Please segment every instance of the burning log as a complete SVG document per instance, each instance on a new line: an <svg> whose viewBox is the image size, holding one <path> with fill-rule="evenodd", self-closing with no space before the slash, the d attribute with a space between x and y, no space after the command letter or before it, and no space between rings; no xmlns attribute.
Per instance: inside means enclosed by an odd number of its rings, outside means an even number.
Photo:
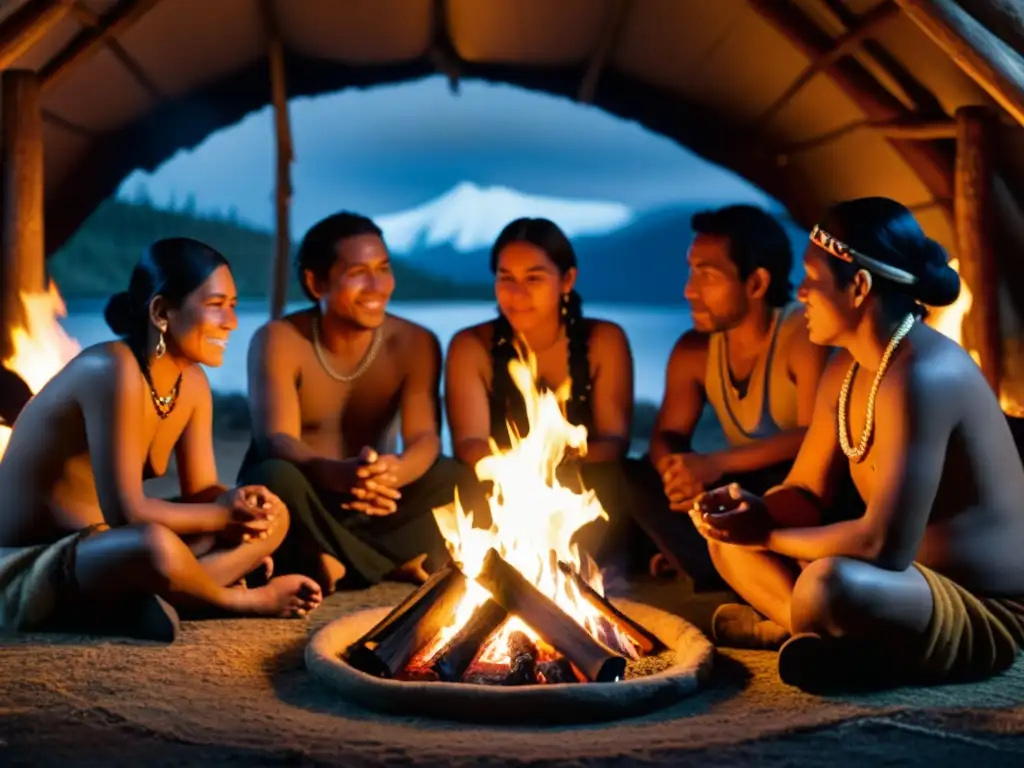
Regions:
<svg viewBox="0 0 1024 768"><path fill-rule="evenodd" d="M495 600L511 613L516 614L529 625L550 645L565 655L590 682L611 682L621 679L625 671L626 660L592 636L556 604L533 585L517 570L503 559L495 549L491 547L475 580L489 591Z"/></svg>
<svg viewBox="0 0 1024 768"><path fill-rule="evenodd" d="M567 563L559 560L558 565L559 570L573 581L583 598L596 609L610 622L630 638L640 650L643 655L658 653L665 649L664 645L658 638L636 623L616 608L603 596L595 590Z"/></svg>
<svg viewBox="0 0 1024 768"><path fill-rule="evenodd" d="M539 652L536 646L523 631L515 631L509 634L508 643L508 648L510 659L509 673L505 681L505 685L513 686L534 684L538 683L537 671Z"/></svg>
<svg viewBox="0 0 1024 768"><path fill-rule="evenodd" d="M430 577L423 585L404 600L365 635L349 647L345 653L346 660L356 669L378 677L394 678L403 670L415 653L442 630L452 618L456 607L465 594L468 584L466 577L455 563L449 562Z"/></svg>
<svg viewBox="0 0 1024 768"><path fill-rule="evenodd" d="M441 681L456 682L462 680L466 671L477 657L487 640L493 633L508 618L508 611L493 600L489 599L477 608L469 619L448 642L437 656L431 667Z"/></svg>
<svg viewBox="0 0 1024 768"><path fill-rule="evenodd" d="M572 664L563 657L539 663L538 666L538 673L545 683L552 684L562 684L579 683L580 681L573 668Z"/></svg>

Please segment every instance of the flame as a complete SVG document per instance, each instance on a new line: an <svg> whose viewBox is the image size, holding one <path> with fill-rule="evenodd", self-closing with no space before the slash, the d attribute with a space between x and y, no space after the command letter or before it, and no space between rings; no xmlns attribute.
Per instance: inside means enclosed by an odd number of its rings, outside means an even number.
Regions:
<svg viewBox="0 0 1024 768"><path fill-rule="evenodd" d="M477 477L495 484L488 503L493 521L489 529L474 527L472 512L464 510L457 495L452 503L433 511L452 556L469 580L469 589L455 611L452 622L434 640L421 657L430 661L470 618L475 610L491 595L473 580L479 574L485 555L491 547L589 633L625 655L635 658L638 654L632 642L581 597L575 583L558 570L557 561L564 561L586 575L589 585L602 595L605 591L599 570L581 568L581 558L572 537L585 524L609 517L592 490L575 491L560 484L555 472L567 455L586 455L587 428L571 424L565 417L563 407L568 395L568 386L554 392L536 386L536 359L530 354L526 362L514 358L509 367L512 380L525 399L529 428L527 435L521 438L510 423L511 448L502 453L492 439L492 454L476 464ZM508 636L516 630L525 632L536 644L540 639L536 632L517 617L512 617L496 631L480 655L480 662L508 663Z"/></svg>
<svg viewBox="0 0 1024 768"><path fill-rule="evenodd" d="M58 320L67 316L66 306L55 284L50 280L47 292L19 294L26 326L11 329L12 354L1 362L4 367L18 374L25 382L32 392L36 393L81 350L80 345L64 331ZM0 459L10 439L11 427L0 426Z"/></svg>
<svg viewBox="0 0 1024 768"><path fill-rule="evenodd" d="M946 307L929 308L928 325L964 347L963 334L963 324L973 305L973 293L960 271L959 259L950 259L949 266L961 275L961 289L957 301ZM1000 383L999 403L1004 413L1017 418L1024 417L1024 407L1009 393L1006 379ZM976 364L981 365L980 353L975 349L965 348Z"/></svg>

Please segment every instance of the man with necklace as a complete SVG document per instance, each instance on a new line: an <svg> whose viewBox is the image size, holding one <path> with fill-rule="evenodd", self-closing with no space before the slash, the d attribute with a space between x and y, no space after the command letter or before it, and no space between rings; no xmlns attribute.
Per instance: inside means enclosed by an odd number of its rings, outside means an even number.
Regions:
<svg viewBox="0 0 1024 768"><path fill-rule="evenodd" d="M823 376L808 433L793 468L783 483L760 496L734 484L700 496L690 515L696 527L708 540L721 575L749 605L722 605L713 622L716 642L736 647L779 648L779 674L784 681L812 691L977 680L1008 669L1024 644L1024 517L1019 509L1024 492L1024 467L997 397L963 347L920 322L927 306L947 306L956 300L961 286L942 246L925 236L909 209L888 198L864 198L835 205L813 231L804 259L806 276L800 290L812 341L839 349ZM858 518L829 523L824 517L841 496L840 477L849 475L866 510Z"/></svg>
<svg viewBox="0 0 1024 768"><path fill-rule="evenodd" d="M772 215L754 206L737 205L697 214L692 221L694 237L688 252L689 274L685 292L694 325L676 343L667 366L665 392L649 451L652 467L636 467L649 502L637 505L637 520L661 551L651 562L652 570L683 570L701 586L719 583L705 545L684 516L697 494L733 479L760 493L783 479L798 451L810 419L817 387L830 350L810 344L801 308L792 299L790 276L793 264L792 248L785 230ZM717 423L709 424L703 415L709 405Z"/></svg>
<svg viewBox="0 0 1024 768"><path fill-rule="evenodd" d="M321 220L307 232L297 254L297 272L303 290L315 306L266 324L255 334L249 350L248 380L254 439L238 476L272 489L290 509L293 523L289 536L276 557L279 566L312 576L329 593L342 581L355 586L373 584L387 577L422 581L448 557L431 511L452 501L457 471L456 463L440 457L439 394L441 351L437 338L425 328L386 312L396 282L381 231L370 219L344 211ZM396 422L400 424L403 451L397 455L389 445Z"/></svg>

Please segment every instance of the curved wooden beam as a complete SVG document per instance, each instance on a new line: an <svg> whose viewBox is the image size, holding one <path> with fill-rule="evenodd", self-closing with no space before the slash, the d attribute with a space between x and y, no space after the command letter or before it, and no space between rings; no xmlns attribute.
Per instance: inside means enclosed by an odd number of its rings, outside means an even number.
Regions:
<svg viewBox="0 0 1024 768"><path fill-rule="evenodd" d="M952 0L896 0L905 13L969 76L1022 125L1024 125L1024 59Z"/></svg>

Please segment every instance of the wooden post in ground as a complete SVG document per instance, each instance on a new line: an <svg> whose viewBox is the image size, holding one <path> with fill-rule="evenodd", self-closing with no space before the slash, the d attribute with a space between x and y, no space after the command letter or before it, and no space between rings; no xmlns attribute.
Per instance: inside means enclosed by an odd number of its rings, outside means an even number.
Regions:
<svg viewBox="0 0 1024 768"><path fill-rule="evenodd" d="M1002 347L999 314L998 274L992 240L993 224L993 142L992 117L984 107L966 106L957 110L957 146L955 176L955 214L961 276L973 292L973 306L964 320L963 341L966 348L977 350L982 371L995 392L999 394L1002 369Z"/></svg>
<svg viewBox="0 0 1024 768"><path fill-rule="evenodd" d="M9 359L14 353L11 334L13 328L25 325L25 311L20 297L22 293L46 292L46 281L43 219L44 201L43 130L39 82L35 72L26 70L7 70L0 73L0 207L2 213L0 245L0 362Z"/></svg>
<svg viewBox="0 0 1024 768"><path fill-rule="evenodd" d="M284 56L284 47L272 0L265 0L261 5L268 37L268 55L271 89L271 100L274 116L276 159L275 190L275 204L276 220L274 257L271 275L270 298L270 313L273 320L283 316L287 297L288 271L291 248L290 221L290 206L292 191L290 170L294 155L288 112L287 91Z"/></svg>

